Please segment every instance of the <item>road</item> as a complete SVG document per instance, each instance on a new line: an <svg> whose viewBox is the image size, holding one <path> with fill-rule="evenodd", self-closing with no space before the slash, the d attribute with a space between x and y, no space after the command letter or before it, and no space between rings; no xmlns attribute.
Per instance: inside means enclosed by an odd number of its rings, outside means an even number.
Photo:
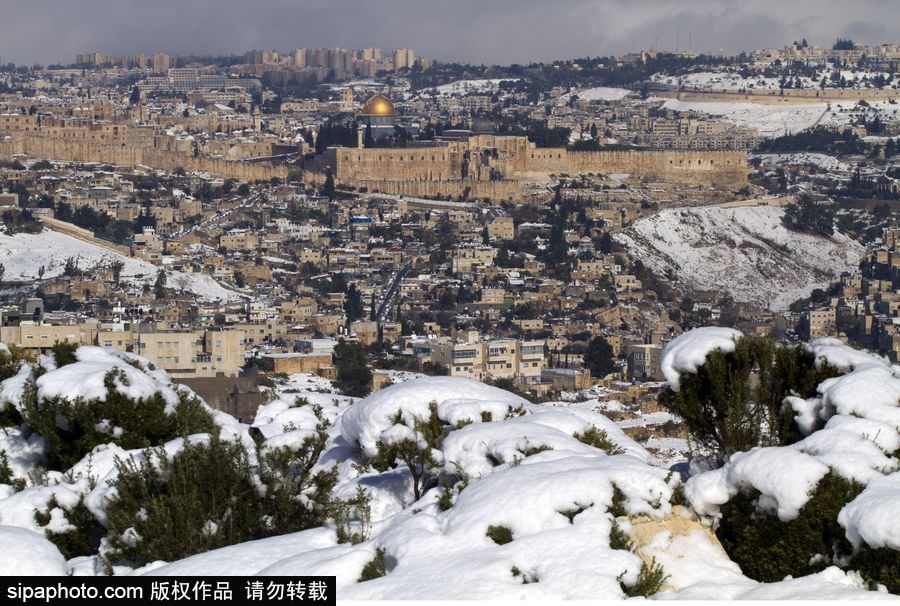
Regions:
<svg viewBox="0 0 900 606"><path fill-rule="evenodd" d="M394 300L399 292L402 281L408 274L411 268L411 263L407 261L401 267L395 275L386 291L376 312L376 319L379 323L383 322L389 311Z"/></svg>

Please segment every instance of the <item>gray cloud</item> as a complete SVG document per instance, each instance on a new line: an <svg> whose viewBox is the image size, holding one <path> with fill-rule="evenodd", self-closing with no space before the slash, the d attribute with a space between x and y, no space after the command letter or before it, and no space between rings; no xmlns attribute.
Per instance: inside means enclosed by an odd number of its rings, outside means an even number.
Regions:
<svg viewBox="0 0 900 606"><path fill-rule="evenodd" d="M614 54L648 48L727 52L781 45L802 37L824 46L840 36L867 43L900 42L900 3L893 0L758 0L752 3L741 0L348 0L78 0L7 0L0 28L0 59L22 63L72 62L78 52L111 52L239 53L254 48L290 49L303 46L410 48L432 58L480 63L507 63Z"/></svg>

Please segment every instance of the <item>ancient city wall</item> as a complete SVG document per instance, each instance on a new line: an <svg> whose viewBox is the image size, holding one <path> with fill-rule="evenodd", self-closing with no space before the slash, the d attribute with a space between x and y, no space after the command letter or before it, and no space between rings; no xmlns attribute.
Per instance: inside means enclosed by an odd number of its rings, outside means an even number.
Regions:
<svg viewBox="0 0 900 606"><path fill-rule="evenodd" d="M341 182L350 182L354 180L438 180L460 179L461 171L454 171L449 147L434 147L385 149L379 148L362 149L350 148L339 148L328 151L333 153L335 174Z"/></svg>
<svg viewBox="0 0 900 606"><path fill-rule="evenodd" d="M654 91L654 96L685 101L723 102L748 102L768 105L824 103L832 101L884 100L900 98L900 92L896 89L843 89L827 88L823 90L817 89L784 89L783 96L780 89L750 89L744 92L734 91L703 91L699 90L665 91Z"/></svg>
<svg viewBox="0 0 900 606"><path fill-rule="evenodd" d="M136 166L143 165L162 170L171 171L180 166L187 172L203 172L220 177L246 181L268 180L273 177L286 178L290 169L285 166L224 160L219 158L195 157L189 153L160 150L128 145L124 142L111 144L46 136L38 134L21 134L12 137L9 141L0 142L0 158L9 159L15 154L26 154L33 157L57 160Z"/></svg>
<svg viewBox="0 0 900 606"><path fill-rule="evenodd" d="M360 180L350 184L357 188L365 187L370 193L384 193L427 198L441 197L445 198L450 197L455 199L464 198L469 200L489 198L494 201L503 200L515 200L521 198L521 184L517 181L468 181L456 180L434 181L382 180Z"/></svg>
<svg viewBox="0 0 900 606"><path fill-rule="evenodd" d="M495 156L492 147L480 147L509 139L525 139L518 137L489 137L476 137L480 142L464 144L455 142L443 147L392 149L361 149L341 148L328 150L319 171L328 165L333 167L336 178L340 183L357 186L359 182L393 181L402 182L426 181L431 182L450 181L456 188L477 183L511 180L515 181L525 173L563 174L604 173L628 174L637 180L669 181L686 184L726 187L740 187L746 184L748 171L746 153L735 151L570 151L565 148L535 148L520 146L509 146Z"/></svg>
<svg viewBox="0 0 900 606"><path fill-rule="evenodd" d="M575 173L603 173L628 174L637 180L672 182L694 185L709 185L728 188L746 186L749 171L746 152L738 151L586 151L569 153L569 171Z"/></svg>

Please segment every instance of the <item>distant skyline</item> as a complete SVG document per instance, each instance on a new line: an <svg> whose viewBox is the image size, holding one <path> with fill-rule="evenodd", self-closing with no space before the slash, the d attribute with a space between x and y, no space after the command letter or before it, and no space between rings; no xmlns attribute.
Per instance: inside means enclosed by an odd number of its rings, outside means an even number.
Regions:
<svg viewBox="0 0 900 606"><path fill-rule="evenodd" d="M650 48L731 53L765 47L779 47L806 36L810 43L829 47L838 36L866 44L900 42L900 3L895 0L792 0L758 0L752 4L738 0L447 0L437 3L421 0L160 0L15 0L7 3L0 31L0 61L22 64L73 63L77 53L169 52L175 54L240 54L252 49L290 50L297 47L408 48L435 60L473 63L504 64L618 54Z"/></svg>

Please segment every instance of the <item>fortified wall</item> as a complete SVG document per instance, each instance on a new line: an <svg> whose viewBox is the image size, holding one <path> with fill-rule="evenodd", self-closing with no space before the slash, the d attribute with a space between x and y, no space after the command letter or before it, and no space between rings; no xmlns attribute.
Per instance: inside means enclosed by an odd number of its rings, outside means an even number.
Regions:
<svg viewBox="0 0 900 606"><path fill-rule="evenodd" d="M458 197L488 197L501 199L520 197L522 183L548 180L550 175L595 173L626 174L634 181L659 181L731 189L746 186L748 170L746 153L742 151L570 151L565 148L536 148L524 136L475 135L465 140L441 142L432 146L403 148L331 148L318 158L313 170L321 172L330 167L339 184L376 191L424 196L434 195Z"/></svg>
<svg viewBox="0 0 900 606"><path fill-rule="evenodd" d="M133 166L142 165L171 172L179 166L188 172L204 172L221 177L245 181L270 180L273 176L285 179L290 171L289 167L260 163L252 163L199 156L194 156L190 149L166 149L162 142L138 129L132 129L132 133L126 127L116 126L109 130L69 129L61 128L46 132L39 131L13 134L8 140L0 141L0 158L9 160L16 154L26 154L33 157L45 159Z"/></svg>

